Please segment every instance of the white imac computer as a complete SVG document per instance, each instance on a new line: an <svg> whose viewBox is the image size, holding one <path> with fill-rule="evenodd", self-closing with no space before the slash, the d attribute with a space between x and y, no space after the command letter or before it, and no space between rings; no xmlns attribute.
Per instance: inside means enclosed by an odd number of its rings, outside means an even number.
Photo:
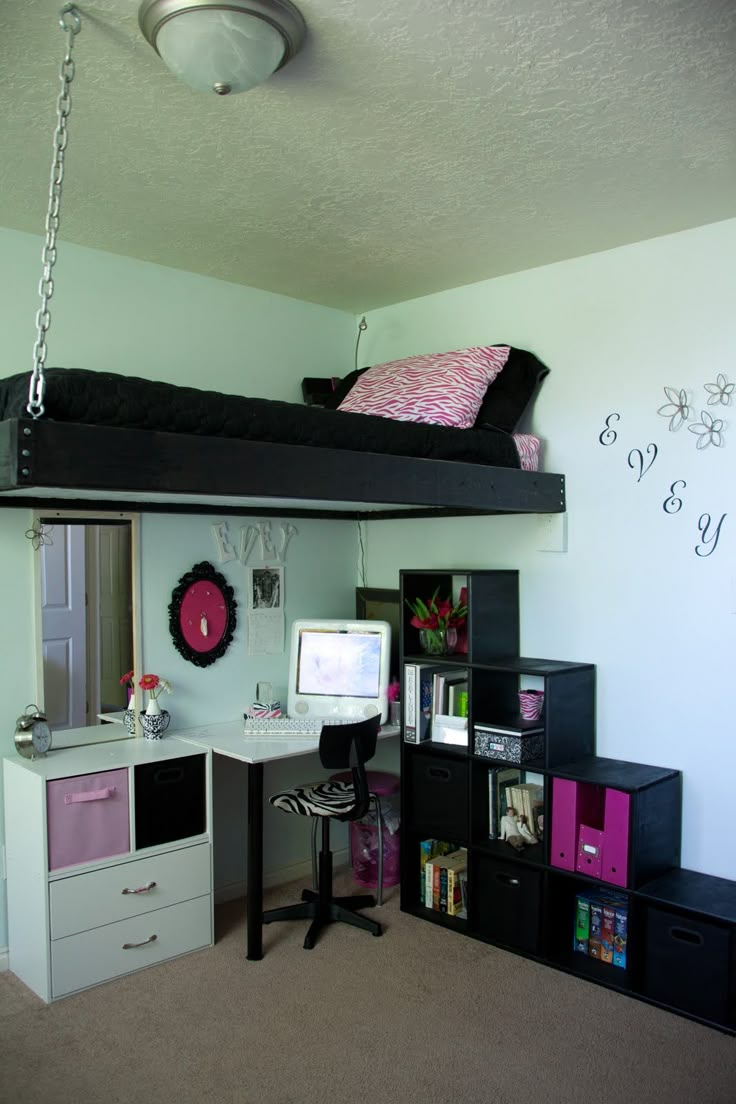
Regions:
<svg viewBox="0 0 736 1104"><path fill-rule="evenodd" d="M386 722L388 714L387 694L390 664L391 628L388 622L368 620L297 620L292 625L287 707L289 716L317 718L329 717L357 721L380 714L381 724Z"/></svg>

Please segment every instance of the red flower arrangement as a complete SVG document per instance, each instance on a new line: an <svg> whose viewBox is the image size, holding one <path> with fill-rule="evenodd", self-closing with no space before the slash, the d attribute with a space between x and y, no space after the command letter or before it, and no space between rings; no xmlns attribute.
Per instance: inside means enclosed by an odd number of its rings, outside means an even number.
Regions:
<svg viewBox="0 0 736 1104"><path fill-rule="evenodd" d="M406 603L413 615L409 624L420 630L420 640L426 651L432 654L440 654L453 650L457 642L457 629L464 625L467 617L467 607L462 594L460 602L454 603L448 598L438 600L439 586L428 601L417 598L413 602L406 598Z"/></svg>

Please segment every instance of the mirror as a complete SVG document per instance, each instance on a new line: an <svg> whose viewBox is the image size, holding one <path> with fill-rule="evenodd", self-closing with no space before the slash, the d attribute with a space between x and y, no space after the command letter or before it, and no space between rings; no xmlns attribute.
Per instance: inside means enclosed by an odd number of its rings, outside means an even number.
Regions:
<svg viewBox="0 0 736 1104"><path fill-rule="evenodd" d="M121 731L114 738L127 738L121 716L127 705L128 690L119 683L122 675L135 667L137 633L136 628L135 571L137 540L137 515L105 512L87 516L65 511L35 511L34 527L44 526L37 555L37 587L36 620L38 693L54 734L109 722Z"/></svg>

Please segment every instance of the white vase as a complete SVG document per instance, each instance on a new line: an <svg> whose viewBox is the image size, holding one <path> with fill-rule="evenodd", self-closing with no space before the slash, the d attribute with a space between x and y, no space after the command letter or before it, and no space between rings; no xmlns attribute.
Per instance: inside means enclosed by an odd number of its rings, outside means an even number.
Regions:
<svg viewBox="0 0 736 1104"><path fill-rule="evenodd" d="M159 704L157 699L151 697L149 701L145 713L150 716L153 715L160 715L162 711Z"/></svg>

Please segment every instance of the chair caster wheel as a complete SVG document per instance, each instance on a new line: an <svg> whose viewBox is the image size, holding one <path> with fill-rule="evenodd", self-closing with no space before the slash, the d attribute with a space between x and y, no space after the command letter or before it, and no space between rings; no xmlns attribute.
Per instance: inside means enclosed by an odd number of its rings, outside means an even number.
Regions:
<svg viewBox="0 0 736 1104"><path fill-rule="evenodd" d="M375 937L379 937L383 934L381 930L372 932L372 935Z"/></svg>

